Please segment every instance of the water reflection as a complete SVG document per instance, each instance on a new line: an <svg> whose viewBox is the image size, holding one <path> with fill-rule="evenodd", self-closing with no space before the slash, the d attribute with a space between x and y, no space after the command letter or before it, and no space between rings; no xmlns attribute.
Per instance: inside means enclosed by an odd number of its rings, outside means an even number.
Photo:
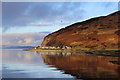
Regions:
<svg viewBox="0 0 120 80"><path fill-rule="evenodd" d="M57 70L61 70L65 74L71 74L72 76L76 76L78 78L120 78L120 65L118 64L111 63L111 61L117 61L117 62L119 61L119 57L115 56L114 57L110 56L103 56L99 55L98 57L97 55L85 54L87 53L82 51L80 52L74 53L68 52L64 53L66 52L41 52L37 51L37 53L41 55L45 63L49 65L54 65L52 66L57 68ZM112 53L110 52L102 52L105 53ZM97 53L99 53L98 51Z"/></svg>
<svg viewBox="0 0 120 80"><path fill-rule="evenodd" d="M103 53L107 53L107 56L101 55L97 51L98 55L94 55L90 52L83 52L85 51L77 52L44 52L34 52L18 50L3 50L2 53L3 53L2 58L3 59L2 72L3 72L2 77L7 78L76 78L74 77L81 78L120 78L119 76L120 74L120 66L118 62L120 58L114 55L113 57L108 55L108 54L112 52L101 52Z"/></svg>
<svg viewBox="0 0 120 80"><path fill-rule="evenodd" d="M34 52L24 51L15 49L13 50L8 50L6 49L2 51L2 77L5 78L73 78L72 76L67 74L62 74L64 73L58 70L56 71L55 69L57 68L49 67L52 65L46 65L43 60L41 55L37 54Z"/></svg>

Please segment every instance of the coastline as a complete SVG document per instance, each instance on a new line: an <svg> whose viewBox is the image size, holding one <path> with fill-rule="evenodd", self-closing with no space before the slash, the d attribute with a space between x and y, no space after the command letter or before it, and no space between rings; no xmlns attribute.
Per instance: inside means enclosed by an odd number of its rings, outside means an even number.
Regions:
<svg viewBox="0 0 120 80"><path fill-rule="evenodd" d="M60 52L67 51L71 51L73 50L69 50L57 49L37 49L31 48L33 49L22 49L25 51L42 51L55 52Z"/></svg>
<svg viewBox="0 0 120 80"><path fill-rule="evenodd" d="M72 49L66 50L68 49L62 50L58 49L60 50L56 50L50 49L52 50L48 49L24 49L24 51L28 51L39 52L51 52L49 53L53 52L57 53L55 52L59 52L62 53L60 52L65 53L69 53L67 52L74 53L78 53L85 52L83 53L92 55L101 56L107 56L120 57L120 53L119 55L120 49L105 49L107 50L99 49L94 50L80 49L75 50L77 49Z"/></svg>
<svg viewBox="0 0 120 80"><path fill-rule="evenodd" d="M75 49L38 49L33 48L29 49L22 49L25 51L50 51L54 52L52 51L56 52L61 51L59 52L63 51L62 52L64 51L69 52L76 51L74 52L79 51L120 51L120 49L93 49L87 48Z"/></svg>

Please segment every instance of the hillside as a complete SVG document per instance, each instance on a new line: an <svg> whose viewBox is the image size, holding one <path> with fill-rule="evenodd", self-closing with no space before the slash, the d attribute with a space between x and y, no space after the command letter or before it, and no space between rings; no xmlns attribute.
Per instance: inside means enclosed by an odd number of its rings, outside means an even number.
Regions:
<svg viewBox="0 0 120 80"><path fill-rule="evenodd" d="M58 46L62 47L65 46L69 46L73 48L93 48L97 49L95 48L102 49L117 49L118 47L118 40L120 36L120 31L118 27L118 26L120 23L118 19L120 17L118 17L120 13L120 11L113 13L109 15L105 16L98 17L94 18L81 22L76 23L66 27L67 28L63 28L57 31L46 36L43 41L41 45L43 47L53 46L58 47Z"/></svg>

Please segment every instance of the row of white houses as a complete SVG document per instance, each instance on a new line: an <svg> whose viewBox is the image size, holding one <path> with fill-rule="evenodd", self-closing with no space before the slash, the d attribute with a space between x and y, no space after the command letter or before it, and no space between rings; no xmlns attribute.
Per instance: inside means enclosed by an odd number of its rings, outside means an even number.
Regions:
<svg viewBox="0 0 120 80"><path fill-rule="evenodd" d="M37 49L70 49L72 48L68 46L58 47L60 46L56 47L44 47L38 46L34 48Z"/></svg>

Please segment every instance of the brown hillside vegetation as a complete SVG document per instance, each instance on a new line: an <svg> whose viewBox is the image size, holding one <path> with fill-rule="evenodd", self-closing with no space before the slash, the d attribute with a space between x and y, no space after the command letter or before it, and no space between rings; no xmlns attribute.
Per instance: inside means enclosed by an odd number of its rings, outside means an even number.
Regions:
<svg viewBox="0 0 120 80"><path fill-rule="evenodd" d="M67 28L63 28L55 32L50 34L45 37L43 42L42 42L41 46L45 47L48 46L71 46L73 48L92 48L109 49L117 49L118 47L119 42L118 40L120 36L120 31L118 27L119 27L118 25L120 24L119 17L120 11L113 13L109 15L105 16L98 17L94 18L81 22L76 23L66 27Z"/></svg>

